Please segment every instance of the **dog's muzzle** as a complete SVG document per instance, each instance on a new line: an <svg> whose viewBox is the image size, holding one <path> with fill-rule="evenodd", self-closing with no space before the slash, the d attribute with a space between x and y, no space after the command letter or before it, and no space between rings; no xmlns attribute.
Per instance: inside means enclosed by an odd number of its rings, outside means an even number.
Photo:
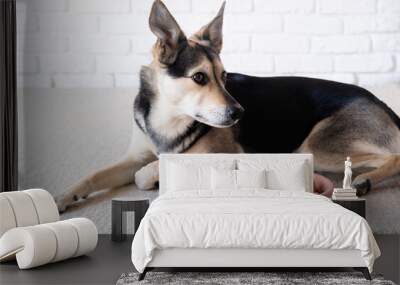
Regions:
<svg viewBox="0 0 400 285"><path fill-rule="evenodd" d="M197 120L208 125L215 127L221 127L219 128L229 127L237 123L240 118L242 117L244 110L239 104L235 104L227 106L216 108L203 113L196 113L193 117Z"/></svg>
<svg viewBox="0 0 400 285"><path fill-rule="evenodd" d="M239 120L242 116L244 112L244 111L243 107L237 104L238 105L231 106L226 108L227 117L231 118L231 120L235 122Z"/></svg>

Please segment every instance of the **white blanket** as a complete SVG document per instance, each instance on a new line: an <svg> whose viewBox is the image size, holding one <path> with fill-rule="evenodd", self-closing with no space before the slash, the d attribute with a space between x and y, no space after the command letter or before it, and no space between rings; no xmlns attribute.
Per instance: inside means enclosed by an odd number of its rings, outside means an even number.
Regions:
<svg viewBox="0 0 400 285"><path fill-rule="evenodd" d="M155 249L176 248L232 248L315 249L359 249L366 265L372 273L373 262L381 254L367 222L360 216L334 203L322 196L310 193L295 191L276 191L250 189L236 193L222 194L218 197L212 196L199 196L196 191L188 191L167 193L154 200L139 227L132 244L132 261L136 269L141 273L152 258Z"/></svg>

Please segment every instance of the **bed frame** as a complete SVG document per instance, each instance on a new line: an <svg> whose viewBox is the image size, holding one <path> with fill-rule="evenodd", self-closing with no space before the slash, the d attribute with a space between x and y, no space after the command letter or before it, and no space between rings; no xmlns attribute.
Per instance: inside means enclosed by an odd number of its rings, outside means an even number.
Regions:
<svg viewBox="0 0 400 285"><path fill-rule="evenodd" d="M139 280L143 280L147 272L156 268L205 268L209 269L216 268L230 268L236 271L246 271L246 269L255 268L337 268L349 267L362 272L367 281L372 279L359 250L340 250L318 249L259 249L221 248L217 249L213 248L207 249L183 248L171 248L169 249L156 250L152 260L145 269L139 276ZM167 184L166 161L187 159L188 160L202 160L248 158L260 158L274 161L282 159L297 160L305 161L308 166L306 175L307 186L306 188L307 192L313 192L313 158L311 154L162 154L160 157L160 194L164 193Z"/></svg>
<svg viewBox="0 0 400 285"><path fill-rule="evenodd" d="M231 268L237 271L246 271L246 269L285 268L285 269L296 268L341 268L346 267L361 271L367 280L372 279L359 250L330 250L308 249L239 249L235 248L229 249L189 249L171 248L173 249L156 250L152 260L145 269L139 276L139 280L143 280L147 272L156 268L207 268L207 270L214 268Z"/></svg>

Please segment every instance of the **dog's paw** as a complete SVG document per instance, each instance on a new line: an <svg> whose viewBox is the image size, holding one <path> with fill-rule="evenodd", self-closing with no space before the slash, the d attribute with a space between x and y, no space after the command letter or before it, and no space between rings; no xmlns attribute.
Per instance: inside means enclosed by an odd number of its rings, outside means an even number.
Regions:
<svg viewBox="0 0 400 285"><path fill-rule="evenodd" d="M362 196L368 193L371 189L371 182L369 179L361 177L356 177L352 184L353 186L357 191L357 196Z"/></svg>
<svg viewBox="0 0 400 285"><path fill-rule="evenodd" d="M152 173L149 173L149 170L144 167L143 167L135 173L135 183L138 188L142 190L149 190L155 187L155 182Z"/></svg>
<svg viewBox="0 0 400 285"><path fill-rule="evenodd" d="M64 194L66 195L61 195L56 197L55 200L59 213L61 213L65 212L68 207L69 206L76 201L80 199L75 195Z"/></svg>
<svg viewBox="0 0 400 285"><path fill-rule="evenodd" d="M57 196L55 199L55 200L59 213L61 213L65 212L68 205L68 204L65 200L63 196Z"/></svg>

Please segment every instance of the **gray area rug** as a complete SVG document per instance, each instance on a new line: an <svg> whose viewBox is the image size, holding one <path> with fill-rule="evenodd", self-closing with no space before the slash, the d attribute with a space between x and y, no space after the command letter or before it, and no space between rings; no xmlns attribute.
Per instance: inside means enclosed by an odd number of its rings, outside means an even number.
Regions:
<svg viewBox="0 0 400 285"><path fill-rule="evenodd" d="M122 274L115 285L133 285L156 284L161 285L165 284L176 285L195 284L232 285L239 284L241 285L252 284L282 285L313 284L338 285L353 284L396 285L392 281L384 280L382 276L378 275L373 275L373 281L366 280L360 272L320 272L316 273L308 272L148 272L144 280L138 282L138 273L132 273Z"/></svg>

